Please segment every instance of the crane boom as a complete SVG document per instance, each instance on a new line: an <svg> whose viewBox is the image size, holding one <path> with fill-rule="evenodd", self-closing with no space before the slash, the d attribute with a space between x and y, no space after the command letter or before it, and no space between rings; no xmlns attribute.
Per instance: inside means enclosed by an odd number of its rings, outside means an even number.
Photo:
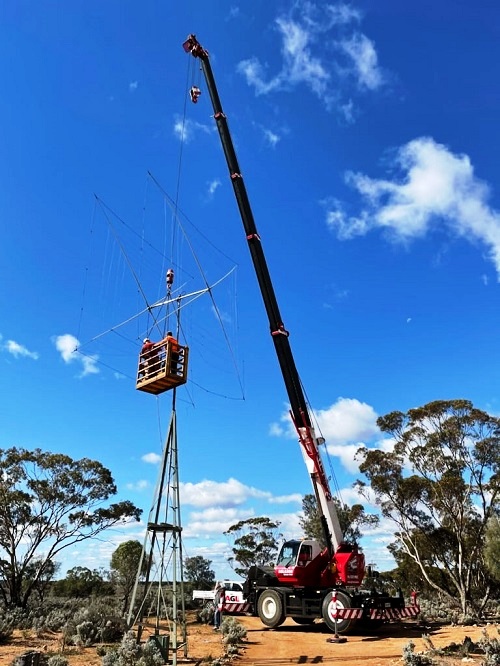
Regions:
<svg viewBox="0 0 500 666"><path fill-rule="evenodd" d="M310 475L321 519L325 540L331 556L343 542L343 536L333 502L328 480L324 469L306 400L289 341L289 333L284 326L262 246L229 130L226 116L223 111L212 70L208 53L199 43L194 34L189 36L183 45L185 51L199 59L210 97L218 130L252 260L269 322L271 335L289 399L291 416L298 434L305 463Z"/></svg>
<svg viewBox="0 0 500 666"><path fill-rule="evenodd" d="M201 46L193 34L183 44L184 50L200 60L213 108L218 130L264 304L268 316L271 334L291 407L290 411L306 466L312 482L327 548L314 539L292 540L284 542L274 568L257 565L250 566L243 588L247 600L265 625L273 629L282 624L287 616L300 624L313 622L320 617L335 634L347 632L360 619L378 621L391 618L416 617L420 611L414 595L411 605L406 608L402 591L393 597L384 590L365 589L361 586L365 575L365 557L355 544L345 543L318 446L324 442L316 437L302 386L291 349L288 332L283 323L261 243L221 102L218 94L207 51ZM201 90L194 85L190 91L192 102L197 103Z"/></svg>

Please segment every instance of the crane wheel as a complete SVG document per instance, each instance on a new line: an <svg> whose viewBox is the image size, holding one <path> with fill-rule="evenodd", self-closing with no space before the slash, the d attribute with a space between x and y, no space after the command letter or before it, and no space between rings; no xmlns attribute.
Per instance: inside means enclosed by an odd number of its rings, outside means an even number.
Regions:
<svg viewBox="0 0 500 666"><path fill-rule="evenodd" d="M281 596L276 590L269 589L262 592L258 600L258 614L263 624L271 628L275 628L281 625L285 619L285 615L283 605L283 600Z"/></svg>
<svg viewBox="0 0 500 666"><path fill-rule="evenodd" d="M325 623L331 631L337 634L345 633L355 624L356 620L339 618L335 622L335 606L332 600L332 592L329 592L325 597L322 604L322 616ZM343 592L337 591L336 594L336 609L347 609L352 607L351 601L349 596Z"/></svg>

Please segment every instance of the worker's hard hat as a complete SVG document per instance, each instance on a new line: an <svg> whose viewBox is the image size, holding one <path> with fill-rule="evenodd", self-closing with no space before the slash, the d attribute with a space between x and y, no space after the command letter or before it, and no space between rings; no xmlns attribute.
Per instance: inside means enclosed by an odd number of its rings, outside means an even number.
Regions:
<svg viewBox="0 0 500 666"><path fill-rule="evenodd" d="M150 339L149 338L145 338L143 341L143 343L150 342Z"/></svg>

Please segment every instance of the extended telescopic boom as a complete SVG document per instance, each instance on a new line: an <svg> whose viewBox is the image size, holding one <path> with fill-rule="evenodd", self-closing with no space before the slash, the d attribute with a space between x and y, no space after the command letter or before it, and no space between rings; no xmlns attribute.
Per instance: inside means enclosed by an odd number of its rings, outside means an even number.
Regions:
<svg viewBox="0 0 500 666"><path fill-rule="evenodd" d="M199 43L194 35L189 35L183 46L184 50L199 59L213 107L216 122L248 244L270 325L270 330L290 403L291 415L301 443L304 459L309 470L319 507L326 541L331 555L343 541L343 537L332 500L331 492L321 459L309 412L289 342L289 334L283 323L258 232L255 223L243 178L241 173L226 119L220 100L212 71L208 53Z"/></svg>

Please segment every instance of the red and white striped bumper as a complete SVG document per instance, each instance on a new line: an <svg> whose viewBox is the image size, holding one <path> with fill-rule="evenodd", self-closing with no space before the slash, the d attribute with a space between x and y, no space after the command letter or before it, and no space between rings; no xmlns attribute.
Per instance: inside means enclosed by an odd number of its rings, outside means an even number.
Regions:
<svg viewBox="0 0 500 666"><path fill-rule="evenodd" d="M373 609L370 610L370 619L396 619L408 617L416 617L420 612L420 607L415 605L416 606L409 606L402 608L395 608Z"/></svg>
<svg viewBox="0 0 500 666"><path fill-rule="evenodd" d="M228 614L235 613L243 613L251 611L251 604L246 602L243 603L228 603L224 604L223 612Z"/></svg>
<svg viewBox="0 0 500 666"><path fill-rule="evenodd" d="M416 617L420 611L420 606L409 606L402 608L393 608L371 609L369 616L371 620L376 620L383 619L392 620L409 617ZM362 608L340 608L330 614L333 619L343 620L346 619L362 619L364 612Z"/></svg>

